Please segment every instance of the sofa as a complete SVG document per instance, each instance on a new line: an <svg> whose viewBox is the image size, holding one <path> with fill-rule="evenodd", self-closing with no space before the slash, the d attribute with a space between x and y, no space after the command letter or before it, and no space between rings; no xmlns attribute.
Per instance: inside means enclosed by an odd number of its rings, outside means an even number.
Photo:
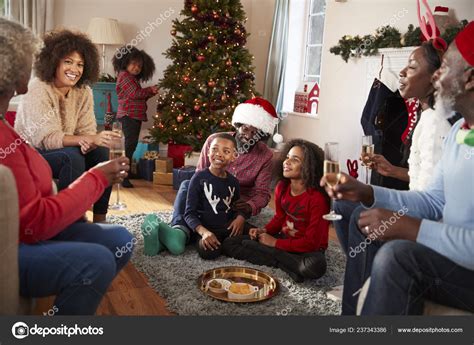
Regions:
<svg viewBox="0 0 474 345"><path fill-rule="evenodd" d="M30 314L34 306L33 300L21 298L19 292L18 246L19 226L19 208L18 197L15 180L13 175L9 168L0 164L0 315Z"/></svg>

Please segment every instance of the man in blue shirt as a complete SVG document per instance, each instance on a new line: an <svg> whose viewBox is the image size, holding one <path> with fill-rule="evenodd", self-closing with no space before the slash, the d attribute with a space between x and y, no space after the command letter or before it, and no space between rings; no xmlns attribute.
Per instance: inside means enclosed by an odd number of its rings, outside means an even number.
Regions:
<svg viewBox="0 0 474 345"><path fill-rule="evenodd" d="M328 193L335 198L362 202L362 206L357 210L359 217L349 227L349 247L343 293L343 314L355 314L358 294L367 277L372 277L362 313L368 315L393 315L422 314L426 299L474 313L474 103L474 22L470 22L450 46L443 59L442 67L433 75L437 97L436 106L444 107L448 115L454 110L462 114L463 118L456 123L446 139L442 157L434 171L431 185L424 191L398 191L363 184L345 174L341 174L340 183L333 189L327 187ZM325 184L324 177L320 183Z"/></svg>

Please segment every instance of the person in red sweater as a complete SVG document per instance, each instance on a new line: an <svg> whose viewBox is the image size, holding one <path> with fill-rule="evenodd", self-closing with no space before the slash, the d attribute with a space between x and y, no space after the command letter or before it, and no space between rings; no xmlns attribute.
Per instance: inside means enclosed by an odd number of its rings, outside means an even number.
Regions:
<svg viewBox="0 0 474 345"><path fill-rule="evenodd" d="M147 100L158 93L158 86L153 86L142 88L139 82L144 82L152 78L155 70L155 65L153 59L145 52L134 47L128 49L126 46L119 49L112 60L114 69L118 75L116 86L118 101L117 119L122 123L123 132L125 137L125 154L132 163L132 157L138 143L142 122L147 121ZM122 184L123 188L133 188L133 184L126 178Z"/></svg>
<svg viewBox="0 0 474 345"><path fill-rule="evenodd" d="M113 279L130 258L132 247L132 236L124 227L107 224L90 223L78 220L104 192L111 184L121 182L129 170L128 159L124 157L114 160L100 163L84 173L68 187L55 194L53 190L52 171L47 161L31 146L27 143L22 133L17 133L3 118L13 94L25 94L28 90L28 81L30 77L33 57L40 42L30 31L19 24L4 18L0 18L0 124L0 164L9 168L14 175L18 192L20 217L18 259L19 265L20 295L27 298L55 295L56 314L71 315L93 315L103 296ZM31 123L32 128L36 125Z"/></svg>
<svg viewBox="0 0 474 345"><path fill-rule="evenodd" d="M272 220L263 228L251 228L248 236L230 237L224 241L223 246L224 253L228 256L249 261L256 264L278 267L288 273L293 280L300 282L306 278L317 279L324 275L326 267L325 251L328 245L328 237L329 223L321 217L329 211L329 197L323 188L319 186L319 181L323 174L324 153L316 144L300 139L294 139L287 143L282 153L282 162L279 171L279 182L276 187L275 194L276 213Z"/></svg>

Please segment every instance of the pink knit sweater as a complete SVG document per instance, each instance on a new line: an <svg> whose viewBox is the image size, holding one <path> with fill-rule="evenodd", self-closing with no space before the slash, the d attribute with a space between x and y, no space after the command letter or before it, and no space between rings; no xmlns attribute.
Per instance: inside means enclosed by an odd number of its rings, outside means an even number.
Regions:
<svg viewBox="0 0 474 345"><path fill-rule="evenodd" d="M81 87L73 87L66 96L62 94L56 89L52 83L47 83L42 81L35 77L29 84L27 94L23 95L18 109L15 124L15 131L35 147L48 150L63 148L63 139L65 135L94 135L97 131L97 126L93 108L93 98L91 89L87 86Z"/></svg>

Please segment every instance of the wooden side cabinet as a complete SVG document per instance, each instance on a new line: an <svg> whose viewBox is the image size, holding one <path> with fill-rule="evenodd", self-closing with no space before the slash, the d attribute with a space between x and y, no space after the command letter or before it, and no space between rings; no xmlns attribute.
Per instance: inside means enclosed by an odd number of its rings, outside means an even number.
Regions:
<svg viewBox="0 0 474 345"><path fill-rule="evenodd" d="M112 112L116 114L118 107L118 100L116 92L116 83L106 82L99 82L94 84L92 88L93 92L94 106L94 111L96 119L98 125L104 125L104 117L107 110L107 95L110 94L111 98Z"/></svg>

